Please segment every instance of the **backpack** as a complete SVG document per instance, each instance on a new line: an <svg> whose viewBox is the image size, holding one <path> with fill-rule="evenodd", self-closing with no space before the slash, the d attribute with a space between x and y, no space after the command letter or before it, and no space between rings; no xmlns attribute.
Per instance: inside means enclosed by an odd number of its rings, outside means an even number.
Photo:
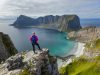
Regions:
<svg viewBox="0 0 100 75"><path fill-rule="evenodd" d="M36 37L33 35L31 39L32 41L32 43L36 43Z"/></svg>

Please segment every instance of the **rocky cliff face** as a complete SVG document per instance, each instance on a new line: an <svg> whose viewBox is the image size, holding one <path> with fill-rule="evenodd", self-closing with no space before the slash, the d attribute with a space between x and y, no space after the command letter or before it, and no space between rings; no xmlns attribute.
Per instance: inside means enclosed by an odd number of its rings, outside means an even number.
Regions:
<svg viewBox="0 0 100 75"><path fill-rule="evenodd" d="M77 41L84 42L84 43L89 42L98 38L100 38L100 28L98 28L94 26L91 26L83 28L82 29L76 32L77 31L73 31L69 33L68 34L67 36L71 39L73 39Z"/></svg>
<svg viewBox="0 0 100 75"><path fill-rule="evenodd" d="M17 27L21 27L36 26L41 26L53 29L57 29L61 31L76 31L80 29L81 29L80 22L80 20L78 16L76 15L65 15L61 16L55 15L57 16L50 15L42 17L36 18L37 19L32 18L22 15L20 15L17 19L12 25Z"/></svg>
<svg viewBox="0 0 100 75"><path fill-rule="evenodd" d="M42 50L41 52L37 51L37 52L35 55L33 51L30 51L19 53L14 56L13 56L6 60L6 61L3 65L2 63L2 67L0 64L0 75L59 75L57 64L57 59L54 57L49 55L49 53L48 49L42 49Z"/></svg>
<svg viewBox="0 0 100 75"><path fill-rule="evenodd" d="M60 23L59 27L60 31L76 31L80 29L81 29L80 22L80 20L78 16L76 15L63 15L59 21L59 25Z"/></svg>
<svg viewBox="0 0 100 75"><path fill-rule="evenodd" d="M0 32L0 62L3 61L9 57L17 53L17 51L12 42L10 39L10 37L6 34L2 34L4 33Z"/></svg>

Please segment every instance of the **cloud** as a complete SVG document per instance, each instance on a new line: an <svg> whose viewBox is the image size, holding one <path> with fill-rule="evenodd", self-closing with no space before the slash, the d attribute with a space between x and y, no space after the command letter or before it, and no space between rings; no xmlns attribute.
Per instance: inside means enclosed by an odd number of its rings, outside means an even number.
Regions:
<svg viewBox="0 0 100 75"><path fill-rule="evenodd" d="M7 0L5 4L4 3L2 12L0 9L0 15L15 15L19 16L18 15L22 14L30 16L35 16L48 15L52 15L50 14L56 15L71 14L76 14L83 18L100 17L100 4L99 6L100 0Z"/></svg>

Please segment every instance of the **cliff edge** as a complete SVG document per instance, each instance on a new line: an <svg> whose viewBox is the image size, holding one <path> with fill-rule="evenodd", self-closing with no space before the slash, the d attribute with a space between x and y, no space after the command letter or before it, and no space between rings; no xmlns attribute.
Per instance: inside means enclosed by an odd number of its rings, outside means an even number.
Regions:
<svg viewBox="0 0 100 75"><path fill-rule="evenodd" d="M14 45L11 40L9 36L8 35L1 32L0 33L0 62L5 60L9 57L16 54L17 52L16 47L15 49Z"/></svg>
<svg viewBox="0 0 100 75"><path fill-rule="evenodd" d="M57 59L53 56L49 55L49 50L44 48L41 52L37 51L37 52L35 55L33 51L28 51L16 54L16 55L11 57L6 60L6 62L0 65L0 75L59 75L57 63Z"/></svg>

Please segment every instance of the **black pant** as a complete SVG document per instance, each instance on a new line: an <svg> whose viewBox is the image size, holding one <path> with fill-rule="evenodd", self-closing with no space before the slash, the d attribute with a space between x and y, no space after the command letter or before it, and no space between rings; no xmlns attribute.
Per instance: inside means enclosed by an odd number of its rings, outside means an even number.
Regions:
<svg viewBox="0 0 100 75"><path fill-rule="evenodd" d="M35 45L37 45L40 51L41 49L38 43L32 43L34 54L35 52Z"/></svg>

